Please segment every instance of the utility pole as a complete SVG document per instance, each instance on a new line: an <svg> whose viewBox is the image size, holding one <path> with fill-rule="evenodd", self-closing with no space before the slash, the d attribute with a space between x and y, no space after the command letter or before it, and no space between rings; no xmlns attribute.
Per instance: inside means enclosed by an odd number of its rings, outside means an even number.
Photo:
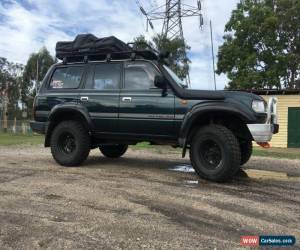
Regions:
<svg viewBox="0 0 300 250"><path fill-rule="evenodd" d="M136 1L141 11L146 17L147 23L147 28L149 24L151 28L154 29L153 21L158 21L163 20L163 25L161 33L162 36L171 40L178 38L185 42L183 29L182 24L182 19L189 17L199 17L199 27L201 28L203 25L203 17L201 11L202 11L201 2L200 0L195 1L197 4L197 6L193 6L183 3L183 0L166 0L162 6L156 7L148 11L144 9L139 0ZM188 74L186 79L189 86L190 84L189 75ZM184 51L184 52L186 56L186 51ZM187 65L187 61L185 64Z"/></svg>
<svg viewBox="0 0 300 250"><path fill-rule="evenodd" d="M213 66L213 72L214 82L214 86L215 90L217 89L216 86L216 79L215 64L214 48L213 41L213 35L212 26L212 22L210 19L210 29L211 45L212 60Z"/></svg>
<svg viewBox="0 0 300 250"><path fill-rule="evenodd" d="M2 123L3 117L4 105L4 92L2 92L4 91L0 92L0 122ZM1 123L1 128L2 126L2 125Z"/></svg>
<svg viewBox="0 0 300 250"><path fill-rule="evenodd" d="M8 111L7 107L8 103L8 82L6 82L6 89L4 90L3 105L3 132L5 133L7 132L8 124L8 120L7 122L8 118L7 119Z"/></svg>
<svg viewBox="0 0 300 250"><path fill-rule="evenodd" d="M38 81L39 77L39 55L37 55L36 70L36 95L38 91L38 85L39 79Z"/></svg>

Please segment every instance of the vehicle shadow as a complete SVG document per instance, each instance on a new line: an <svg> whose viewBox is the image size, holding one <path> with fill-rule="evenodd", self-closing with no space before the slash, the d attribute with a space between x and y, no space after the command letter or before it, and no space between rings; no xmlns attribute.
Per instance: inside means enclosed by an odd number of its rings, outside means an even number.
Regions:
<svg viewBox="0 0 300 250"><path fill-rule="evenodd" d="M107 158L103 156L90 156L86 161L84 164L85 169L86 168L100 168L108 166L110 167L114 167L137 168L143 169L147 168L152 169L150 168L161 169L169 169L176 166L190 166L190 161L187 159L174 159L166 158L168 159L159 158L161 159L153 158L154 159L148 158L139 158L125 155L124 157L113 159L115 158Z"/></svg>

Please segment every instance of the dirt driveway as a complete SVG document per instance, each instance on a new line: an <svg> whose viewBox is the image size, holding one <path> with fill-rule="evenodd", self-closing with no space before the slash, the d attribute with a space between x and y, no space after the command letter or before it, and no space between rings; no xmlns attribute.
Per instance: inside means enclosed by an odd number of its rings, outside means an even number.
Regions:
<svg viewBox="0 0 300 250"><path fill-rule="evenodd" d="M272 173L247 169L250 178L238 177L230 183L220 184L199 180L188 165L188 159L181 159L179 155L169 153L161 154L150 152L131 150L121 159L113 160L103 158L97 150L93 151L84 167L74 168L62 168L55 164L48 149L44 149L40 146L0 147L0 249L34 249L45 248L58 249L62 248L73 249L230 249L240 249L240 235L294 235L300 241L300 160L282 160L267 158L253 158L246 168L282 171L286 173ZM186 172L175 171L183 168Z"/></svg>

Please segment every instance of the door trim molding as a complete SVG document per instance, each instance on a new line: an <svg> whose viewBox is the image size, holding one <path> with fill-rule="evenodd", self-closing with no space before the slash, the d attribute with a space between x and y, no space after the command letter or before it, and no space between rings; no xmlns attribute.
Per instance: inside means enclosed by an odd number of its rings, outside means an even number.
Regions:
<svg viewBox="0 0 300 250"><path fill-rule="evenodd" d="M92 118L118 118L118 113L100 112L91 112L89 113Z"/></svg>
<svg viewBox="0 0 300 250"><path fill-rule="evenodd" d="M120 113L119 117L122 118L130 118L147 119L163 119L174 120L174 115L166 114L154 114L136 113Z"/></svg>

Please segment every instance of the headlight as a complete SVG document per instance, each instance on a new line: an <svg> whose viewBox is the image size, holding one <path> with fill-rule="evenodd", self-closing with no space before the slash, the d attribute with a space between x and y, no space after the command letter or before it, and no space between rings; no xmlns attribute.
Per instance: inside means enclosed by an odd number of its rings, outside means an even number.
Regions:
<svg viewBox="0 0 300 250"><path fill-rule="evenodd" d="M262 113L266 112L266 103L263 101L257 100L253 100L252 104L252 108L255 112L260 113Z"/></svg>

